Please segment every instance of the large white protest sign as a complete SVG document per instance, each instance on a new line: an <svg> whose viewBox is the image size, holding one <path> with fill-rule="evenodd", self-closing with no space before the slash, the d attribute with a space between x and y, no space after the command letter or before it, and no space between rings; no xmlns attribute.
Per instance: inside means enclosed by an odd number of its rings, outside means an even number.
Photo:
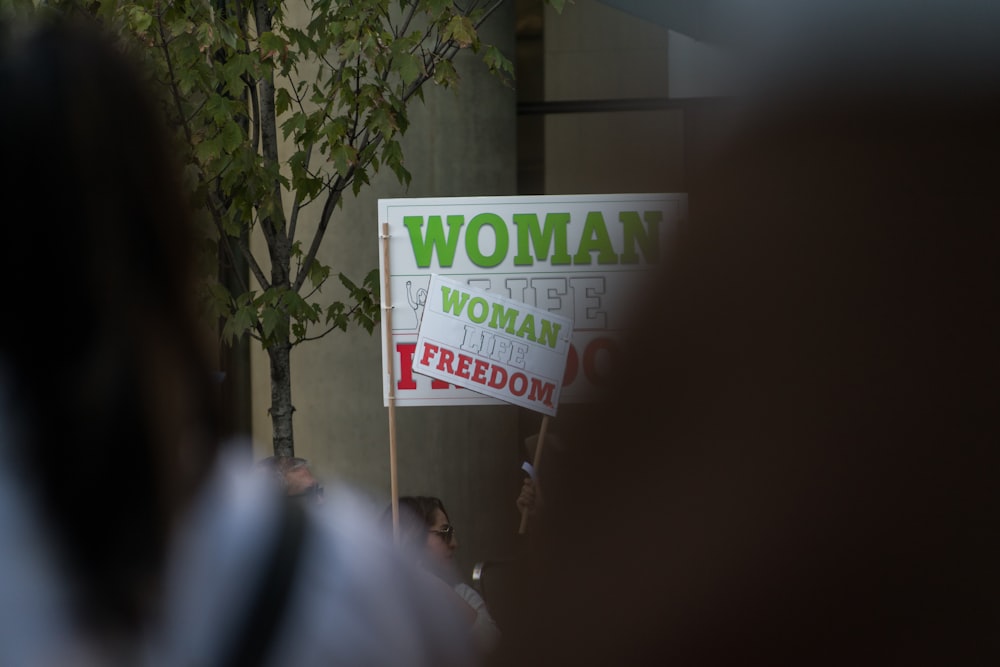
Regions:
<svg viewBox="0 0 1000 667"><path fill-rule="evenodd" d="M664 247L686 216L686 194L627 194L619 195L383 199L379 201L379 222L388 225L387 251L380 258L384 298L391 291L392 303L383 302L383 307L392 307L391 328L383 325L383 366L389 368L389 354L393 354L393 380L384 374L383 395L388 406L391 387L396 406L498 404L498 399L463 388L443 378L432 378L413 372L419 322L427 306L432 273L572 320L574 334L570 342L560 396L561 403L588 401L609 371L618 343L618 337L633 309L638 280L662 260Z"/></svg>
<svg viewBox="0 0 1000 667"><path fill-rule="evenodd" d="M434 274L430 282L413 359L413 371L511 403L555 416L572 332L572 320Z"/></svg>

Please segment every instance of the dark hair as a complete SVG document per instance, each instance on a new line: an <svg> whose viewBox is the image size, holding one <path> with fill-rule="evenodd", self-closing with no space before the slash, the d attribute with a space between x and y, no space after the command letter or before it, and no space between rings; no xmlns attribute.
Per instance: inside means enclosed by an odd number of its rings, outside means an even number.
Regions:
<svg viewBox="0 0 1000 667"><path fill-rule="evenodd" d="M42 506L78 592L84 622L125 629L141 621L161 569L170 523L194 491L214 458L218 432L210 370L194 313L192 221L161 121L138 72L94 26L53 22L41 26L0 29L0 153L10 166L4 173L5 228L0 263L7 273L6 325L0 328L0 352L26 438L16 453L38 491Z"/></svg>
<svg viewBox="0 0 1000 667"><path fill-rule="evenodd" d="M427 530L434 525L434 514L439 509L447 518L448 514L440 498L425 496L403 496L398 499L400 511L400 543L416 549L422 552L427 536ZM385 516L391 519L391 508L386 511Z"/></svg>
<svg viewBox="0 0 1000 667"><path fill-rule="evenodd" d="M416 516L420 517L428 528L433 526L435 511L439 510L447 516L447 512L442 502L439 498L426 496L406 496L398 498L400 507L406 507L413 512Z"/></svg>

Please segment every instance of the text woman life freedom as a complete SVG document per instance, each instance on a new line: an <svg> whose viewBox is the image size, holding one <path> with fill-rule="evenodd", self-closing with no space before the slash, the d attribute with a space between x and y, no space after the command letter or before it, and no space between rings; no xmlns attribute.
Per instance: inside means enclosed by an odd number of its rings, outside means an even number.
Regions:
<svg viewBox="0 0 1000 667"><path fill-rule="evenodd" d="M434 275L431 282L427 307L422 320L413 367L414 371L506 401L551 414L555 411L573 324L569 319Z"/></svg>

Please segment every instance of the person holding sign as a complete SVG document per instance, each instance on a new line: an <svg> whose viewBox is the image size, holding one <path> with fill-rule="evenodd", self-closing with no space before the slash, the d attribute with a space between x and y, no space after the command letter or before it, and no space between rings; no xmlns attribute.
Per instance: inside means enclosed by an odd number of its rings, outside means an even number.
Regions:
<svg viewBox="0 0 1000 667"><path fill-rule="evenodd" d="M565 452L561 439L558 435L547 433L543 440L539 434L532 435L524 439L524 448L527 458L521 468L527 473L515 502L516 507L522 516L526 515L531 519L535 519L543 509L544 501L541 483L542 474L541 469L550 470L553 466L558 467L564 464ZM534 460L538 462L538 468L533 464ZM538 448L543 445L542 451Z"/></svg>
<svg viewBox="0 0 1000 667"><path fill-rule="evenodd" d="M523 480L522 487L516 500L516 506L519 512L526 513L531 516L535 515L541 506L541 494L536 480L529 476Z"/></svg>

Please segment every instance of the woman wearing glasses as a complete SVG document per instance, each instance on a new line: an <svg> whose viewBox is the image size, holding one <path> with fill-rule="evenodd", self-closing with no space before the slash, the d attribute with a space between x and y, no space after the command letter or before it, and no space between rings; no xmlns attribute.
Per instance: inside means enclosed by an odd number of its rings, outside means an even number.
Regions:
<svg viewBox="0 0 1000 667"><path fill-rule="evenodd" d="M458 546L455 530L440 499L427 496L410 496L399 498L400 516L400 542L418 555L418 562L426 569L451 586L472 622L473 639L480 650L487 653L496 646L500 637L499 629L489 612L484 599L473 588L462 581L454 565L454 554Z"/></svg>

